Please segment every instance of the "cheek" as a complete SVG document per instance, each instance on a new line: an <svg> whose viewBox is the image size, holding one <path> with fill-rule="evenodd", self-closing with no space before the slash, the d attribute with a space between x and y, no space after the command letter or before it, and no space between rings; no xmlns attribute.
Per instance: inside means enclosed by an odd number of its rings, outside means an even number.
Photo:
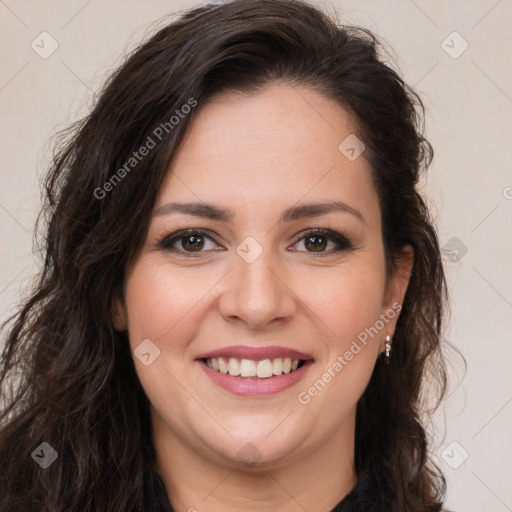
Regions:
<svg viewBox="0 0 512 512"><path fill-rule="evenodd" d="M219 279L213 273L192 269L170 272L165 263L151 261L151 257L141 258L134 267L128 279L126 289L126 304L128 312L129 326L129 331L134 340L148 338L163 342L171 336L178 342L171 345L166 344L166 349L174 349L186 330L195 324L191 320L214 282ZM180 336L175 336L179 330Z"/></svg>
<svg viewBox="0 0 512 512"><path fill-rule="evenodd" d="M379 266L370 263L343 267L326 273L324 278L316 280L315 293L308 296L312 309L324 323L330 338L332 342L342 347L354 339L367 328L375 324L381 311L384 289L384 272L378 272Z"/></svg>
<svg viewBox="0 0 512 512"><path fill-rule="evenodd" d="M378 336L368 334L378 320L381 313L382 299L384 288L384 274L378 271L379 267L369 263L365 265L340 268L321 281L323 292L317 291L310 303L320 319L317 324L323 340L324 351L318 365L317 372L303 389L298 397L300 404L314 403L318 411L318 416L325 421L323 428L328 426L334 430L347 416L364 392L373 371L379 347ZM328 420L320 410L331 410Z"/></svg>
<svg viewBox="0 0 512 512"><path fill-rule="evenodd" d="M193 271L171 272L168 266L148 255L140 257L132 269L127 280L125 292L125 302L127 310L129 339L139 380L155 410L180 418L185 409L188 396L179 383L183 378L183 362L187 357L188 340L192 339L200 325L196 316L201 304L201 298L205 296L212 285L209 280L201 279L198 273ZM137 358L137 347L147 338L161 351L149 365L141 364Z"/></svg>

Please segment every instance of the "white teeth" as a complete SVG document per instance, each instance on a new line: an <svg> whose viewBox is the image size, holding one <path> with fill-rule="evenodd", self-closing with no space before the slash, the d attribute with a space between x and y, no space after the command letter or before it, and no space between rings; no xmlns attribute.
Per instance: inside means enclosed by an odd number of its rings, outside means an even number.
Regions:
<svg viewBox="0 0 512 512"><path fill-rule="evenodd" d="M277 358L273 360L273 374L276 375L280 375L282 372L283 365L283 361L282 358Z"/></svg>
<svg viewBox="0 0 512 512"><path fill-rule="evenodd" d="M240 375L241 371L240 369L240 365L237 359L235 358L229 358L228 371L229 375L236 376Z"/></svg>
<svg viewBox="0 0 512 512"><path fill-rule="evenodd" d="M273 373L273 365L271 360L270 359L266 359L257 362L257 376L260 378L265 378L272 377Z"/></svg>
<svg viewBox="0 0 512 512"><path fill-rule="evenodd" d="M228 373L228 364L226 363L224 358L218 358L218 364L220 372L225 374ZM213 367L213 364L212 365Z"/></svg>
<svg viewBox="0 0 512 512"><path fill-rule="evenodd" d="M240 376L243 377L252 377L256 376L257 369L256 368L256 362L252 360L246 359L242 359L240 365Z"/></svg>
<svg viewBox="0 0 512 512"><path fill-rule="evenodd" d="M280 375L283 373L287 374L297 369L300 359L284 358L266 359L258 361L247 359L232 358L210 358L206 359L206 365L214 370L233 376L267 378Z"/></svg>

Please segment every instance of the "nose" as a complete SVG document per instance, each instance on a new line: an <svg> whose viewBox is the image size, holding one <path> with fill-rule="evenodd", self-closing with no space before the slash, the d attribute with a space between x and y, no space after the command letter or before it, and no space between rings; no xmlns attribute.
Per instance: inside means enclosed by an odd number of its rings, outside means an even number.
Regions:
<svg viewBox="0 0 512 512"><path fill-rule="evenodd" d="M291 283L287 283L282 267L276 264L274 259L264 251L255 261L248 263L236 254L234 258L234 268L228 274L224 283L225 287L219 302L219 310L224 319L229 322L244 323L249 329L263 329L271 323L285 322L293 316L296 310L296 302Z"/></svg>

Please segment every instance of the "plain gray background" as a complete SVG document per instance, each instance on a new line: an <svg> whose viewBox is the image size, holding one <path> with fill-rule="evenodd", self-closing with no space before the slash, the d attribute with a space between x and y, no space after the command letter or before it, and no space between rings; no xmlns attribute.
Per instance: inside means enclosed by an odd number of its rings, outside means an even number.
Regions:
<svg viewBox="0 0 512 512"><path fill-rule="evenodd" d="M451 395L435 416L435 455L448 480L447 506L457 512L504 512L512 510L511 468L512 440L511 332L512 324L512 268L510 264L512 213L512 74L510 53L512 49L512 0L450 1L347 1L316 2L329 13L334 7L344 23L356 23L372 30L390 45L403 78L420 93L427 110L426 133L435 150L435 157L423 186L436 219L445 257L453 310L445 336L463 352L469 365L464 381L461 362L453 355ZM155 20L202 2L182 1L58 0L0 0L0 139L1 143L0 190L0 307L3 320L12 312L22 293L27 289L41 259L32 250L34 222L40 205L39 180L47 167L51 134L85 114L93 95L113 67L144 37L156 28Z"/></svg>

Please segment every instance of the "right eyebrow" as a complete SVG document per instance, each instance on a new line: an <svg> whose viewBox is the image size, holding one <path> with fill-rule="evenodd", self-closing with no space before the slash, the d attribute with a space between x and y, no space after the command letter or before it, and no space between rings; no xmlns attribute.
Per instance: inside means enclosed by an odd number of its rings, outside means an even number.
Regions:
<svg viewBox="0 0 512 512"><path fill-rule="evenodd" d="M170 214L176 212L205 218L225 222L229 222L234 218L235 214L232 210L223 208L212 204L197 202L188 203L176 202L171 202L161 206L155 211L154 216L158 216Z"/></svg>

